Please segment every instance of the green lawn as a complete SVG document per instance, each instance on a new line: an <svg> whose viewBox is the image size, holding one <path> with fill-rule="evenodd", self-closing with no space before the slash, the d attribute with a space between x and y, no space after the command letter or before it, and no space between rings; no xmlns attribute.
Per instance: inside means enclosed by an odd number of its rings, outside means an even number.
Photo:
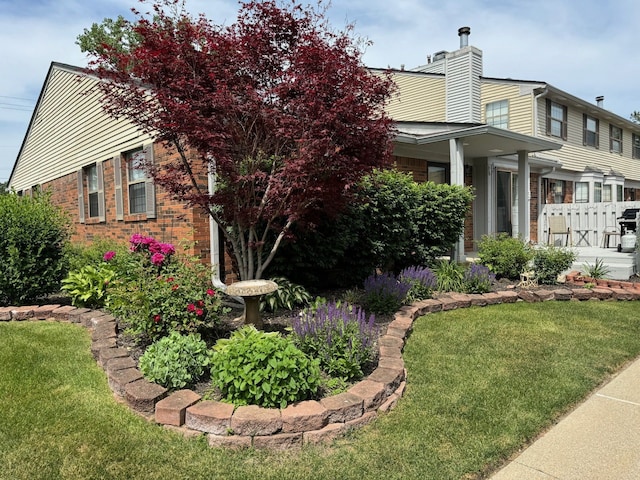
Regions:
<svg viewBox="0 0 640 480"><path fill-rule="evenodd" d="M494 468L520 446L530 440L626 362L640 354L640 321L637 317L638 302L549 302L466 309L432 315L417 320L404 354L409 376L405 395L396 408L372 424L329 447L315 447L287 453L247 451L233 452L209 448L203 438L189 440L144 420L113 399L104 374L91 357L89 334L76 325L49 323L0 323L0 479L332 479L471 479Z"/></svg>

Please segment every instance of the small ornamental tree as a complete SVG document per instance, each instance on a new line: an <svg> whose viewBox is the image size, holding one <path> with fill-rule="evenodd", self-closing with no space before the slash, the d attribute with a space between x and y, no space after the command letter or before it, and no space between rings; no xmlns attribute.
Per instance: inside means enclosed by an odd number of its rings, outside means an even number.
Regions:
<svg viewBox="0 0 640 480"><path fill-rule="evenodd" d="M363 175L390 162L392 123L382 109L394 90L389 76L372 74L361 62L362 42L352 34L352 27L337 32L328 26L321 1L317 9L301 6L297 1L271 0L242 3L236 23L226 26L213 24L202 15L195 19L179 9L179 0L157 0L152 18L133 10L137 20L131 23L121 18L95 26L77 38L81 48L93 57L89 71L106 81L100 82L105 111L114 117L124 117L178 152L178 160L161 166L146 165L155 182L187 205L202 207L221 227L242 279L260 278L294 223L303 226L319 211L335 214L349 201L352 188ZM209 190L206 173L212 176L215 189ZM265 242L272 235L276 242Z"/></svg>

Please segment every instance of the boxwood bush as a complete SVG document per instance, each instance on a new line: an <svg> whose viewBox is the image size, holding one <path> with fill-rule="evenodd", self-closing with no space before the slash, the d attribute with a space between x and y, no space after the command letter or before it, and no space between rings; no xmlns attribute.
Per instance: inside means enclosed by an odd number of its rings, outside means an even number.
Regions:
<svg viewBox="0 0 640 480"><path fill-rule="evenodd" d="M67 263L65 257L65 246L69 237L69 220L62 210L54 206L48 194L37 194L32 197L18 196L14 194L0 195L0 305L19 305L30 303L38 298L59 291L61 279L67 274Z"/></svg>

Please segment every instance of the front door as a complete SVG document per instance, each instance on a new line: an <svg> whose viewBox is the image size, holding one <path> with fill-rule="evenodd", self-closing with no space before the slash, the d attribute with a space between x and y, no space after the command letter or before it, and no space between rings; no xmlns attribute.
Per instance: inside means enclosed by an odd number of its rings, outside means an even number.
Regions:
<svg viewBox="0 0 640 480"><path fill-rule="evenodd" d="M497 186L496 208L497 206L496 219L497 233L506 233L512 236L519 231L518 226L518 199L517 174L506 171L497 171Z"/></svg>

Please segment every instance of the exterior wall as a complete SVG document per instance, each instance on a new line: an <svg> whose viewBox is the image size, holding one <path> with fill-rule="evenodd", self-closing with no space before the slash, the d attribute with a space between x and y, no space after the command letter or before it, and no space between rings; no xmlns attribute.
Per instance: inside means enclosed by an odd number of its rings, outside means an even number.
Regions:
<svg viewBox="0 0 640 480"><path fill-rule="evenodd" d="M481 118L481 93L480 78L482 74L482 52L474 47L465 47L447 55L446 60L446 122L479 123Z"/></svg>
<svg viewBox="0 0 640 480"><path fill-rule="evenodd" d="M542 98L537 100L537 130L538 136L546 138L563 144L562 148L555 153L562 164L562 169L583 172L586 167L595 167L606 173L612 169L620 173L628 180L636 181L640 180L640 159L632 159L632 133L640 134L640 126L634 131L630 130L633 126L626 124L612 123L623 129L623 154L610 152L609 147L611 122L599 116L600 110L589 111L558 101L556 102L567 106L567 141L546 135L546 99ZM584 112L599 119L599 149L583 145L583 116Z"/></svg>
<svg viewBox="0 0 640 480"><path fill-rule="evenodd" d="M98 81L91 77L78 75L81 70L53 63L42 91L15 168L11 178L11 187L17 191L26 190L33 186L47 183L76 171L83 166L110 158L118 153L132 149L151 140L148 135L141 134L139 130L126 120L116 120L109 117L103 112L97 87Z"/></svg>
<svg viewBox="0 0 640 480"><path fill-rule="evenodd" d="M442 122L446 121L445 104L445 78L440 75L427 74L404 71L394 71L393 79L398 88L397 93L386 107L388 113L395 121L411 121Z"/></svg>
<svg viewBox="0 0 640 480"><path fill-rule="evenodd" d="M137 233L154 236L158 240L174 244L181 251L181 245L189 245L186 253L198 256L205 263L210 263L211 259L209 232L209 219L207 214L195 208L185 209L181 203L173 200L159 187L155 188L156 218L149 218L144 214L128 215L128 189L123 185L123 197L125 208L124 220L116 220L115 177L113 158L103 162L104 174L105 209L105 221L100 221L97 217L90 218L86 215L84 223L80 222L79 211L78 178L77 172L69 174L43 184L43 190L52 192L52 202L68 212L73 224L72 242L82 244L89 244L96 239L109 239L125 244L133 233ZM160 166L170 158L172 154L159 145L155 145L155 159ZM88 203L88 193L85 186L84 191L85 211ZM126 178L126 165L122 161L123 178Z"/></svg>
<svg viewBox="0 0 640 480"><path fill-rule="evenodd" d="M527 89L517 85L492 82L484 80L482 84L482 123L486 123L486 104L504 100L508 100L509 106L509 118L508 122L510 130L527 135L533 135L533 106L531 92Z"/></svg>

